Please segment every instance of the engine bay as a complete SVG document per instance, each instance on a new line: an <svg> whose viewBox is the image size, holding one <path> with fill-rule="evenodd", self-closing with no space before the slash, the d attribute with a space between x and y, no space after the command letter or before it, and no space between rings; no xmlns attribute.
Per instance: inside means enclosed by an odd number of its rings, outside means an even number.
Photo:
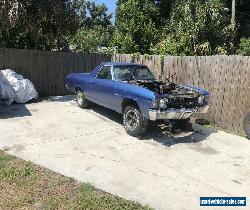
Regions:
<svg viewBox="0 0 250 210"><path fill-rule="evenodd" d="M175 90L176 86L174 83L168 83L164 84L163 82L157 81L148 81L138 80L136 81L131 81L128 83L132 84L137 85L141 87L143 87L157 93L161 95L168 94L172 91Z"/></svg>
<svg viewBox="0 0 250 210"><path fill-rule="evenodd" d="M176 96L191 97L197 96L199 95L195 92L191 90L181 87L178 85L174 83L170 82L165 83L161 81L155 81L133 80L128 82L130 83L128 84L133 84L150 90L160 95L168 94Z"/></svg>
<svg viewBox="0 0 250 210"><path fill-rule="evenodd" d="M160 81L153 81L133 80L128 82L131 84L137 85L139 86L150 90L160 95L163 95L168 94L168 99L166 103L167 103L168 108L179 108L177 109L186 108L193 108L199 106L198 101L199 95L200 94L196 92L187 88L182 87L174 83L170 82L164 83Z"/></svg>

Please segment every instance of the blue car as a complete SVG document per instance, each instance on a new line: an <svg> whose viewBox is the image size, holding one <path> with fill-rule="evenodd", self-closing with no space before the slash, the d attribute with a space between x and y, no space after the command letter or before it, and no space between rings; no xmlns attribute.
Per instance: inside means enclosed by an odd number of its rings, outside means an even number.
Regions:
<svg viewBox="0 0 250 210"><path fill-rule="evenodd" d="M147 66L143 65L128 63L122 63L108 62L97 66L91 73L70 73L66 78L66 86L68 90L76 93L78 106L82 108L88 108L91 102L98 104L102 106L123 114L123 124L128 134L133 136L137 136L143 134L147 130L149 121L166 120L182 122L189 122L191 116L197 113L206 113L208 109L208 105L209 93L203 89L187 85L179 85L170 81L170 79L165 83L161 81L157 81Z"/></svg>

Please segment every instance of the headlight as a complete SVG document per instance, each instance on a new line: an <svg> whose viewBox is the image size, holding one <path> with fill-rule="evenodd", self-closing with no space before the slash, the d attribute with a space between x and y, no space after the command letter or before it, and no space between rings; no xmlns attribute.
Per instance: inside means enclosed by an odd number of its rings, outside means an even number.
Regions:
<svg viewBox="0 0 250 210"><path fill-rule="evenodd" d="M205 97L202 95L200 96L199 96L198 100L198 104L201 105L205 102L204 101Z"/></svg>
<svg viewBox="0 0 250 210"><path fill-rule="evenodd" d="M164 108L166 108L166 103L165 99L161 99L159 102L159 107L163 109Z"/></svg>

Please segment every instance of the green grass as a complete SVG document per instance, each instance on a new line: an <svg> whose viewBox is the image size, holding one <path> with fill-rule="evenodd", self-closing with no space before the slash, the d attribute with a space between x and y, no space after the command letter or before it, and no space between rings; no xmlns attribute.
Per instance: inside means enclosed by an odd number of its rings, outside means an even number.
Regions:
<svg viewBox="0 0 250 210"><path fill-rule="evenodd" d="M135 202L126 200L117 196L104 192L87 183L80 183L71 178L69 178L38 166L11 156L0 150L0 209L8 210L11 209L37 209L50 210L59 209L84 210L82 209L91 210L147 210L152 209Z"/></svg>
<svg viewBox="0 0 250 210"><path fill-rule="evenodd" d="M128 201L117 196L112 195L104 192L102 191L96 191L96 190L92 185L88 184L82 184L78 190L78 201L72 209L78 209L99 210L107 210L111 209L118 210L129 209L134 210L138 210L151 209L148 207L144 207L138 203L134 202Z"/></svg>

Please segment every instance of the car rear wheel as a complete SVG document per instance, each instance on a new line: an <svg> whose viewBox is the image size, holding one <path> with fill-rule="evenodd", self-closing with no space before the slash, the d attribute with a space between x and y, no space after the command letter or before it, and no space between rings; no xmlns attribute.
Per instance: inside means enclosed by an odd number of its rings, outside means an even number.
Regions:
<svg viewBox="0 0 250 210"><path fill-rule="evenodd" d="M76 100L79 107L85 109L89 107L89 103L90 103L86 98L83 92L79 90L76 92Z"/></svg>
<svg viewBox="0 0 250 210"><path fill-rule="evenodd" d="M244 125L244 129L246 134L249 139L250 139L250 114L249 112L245 119L243 125Z"/></svg>
<svg viewBox="0 0 250 210"><path fill-rule="evenodd" d="M148 125L148 119L146 119L140 111L139 108L131 106L127 106L124 110L123 117L123 124L127 133L132 136L137 136L142 134L146 132Z"/></svg>

